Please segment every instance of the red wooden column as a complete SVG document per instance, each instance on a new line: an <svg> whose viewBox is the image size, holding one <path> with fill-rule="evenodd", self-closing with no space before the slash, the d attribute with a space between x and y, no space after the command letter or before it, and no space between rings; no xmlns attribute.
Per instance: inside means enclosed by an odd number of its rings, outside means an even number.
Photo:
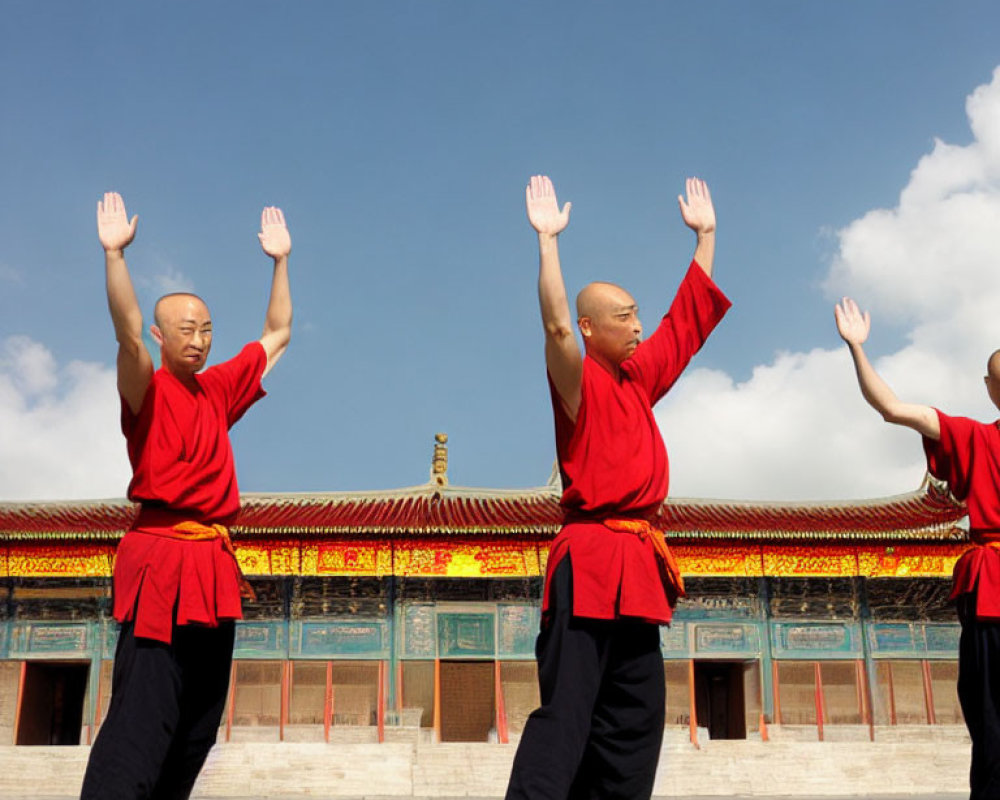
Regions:
<svg viewBox="0 0 1000 800"><path fill-rule="evenodd" d="M688 681L689 693L689 716L690 738L691 742L695 747L700 749L698 738L697 729L696 695L695 674L695 664L694 659L689 659Z"/></svg>
<svg viewBox="0 0 1000 800"><path fill-rule="evenodd" d="M509 743L507 718L501 680L501 663L495 660L495 693L496 727L498 735L498 743L505 744Z"/></svg>
<svg viewBox="0 0 1000 800"><path fill-rule="evenodd" d="M936 716L933 701L933 693L929 661L925 659L921 663L922 667L924 696L927 715L927 721L929 725L936 725Z"/></svg>
<svg viewBox="0 0 1000 800"><path fill-rule="evenodd" d="M282 667L281 685L280 694L279 727L279 741L284 741L284 729L288 721L289 701L289 687L292 676L293 668L293 661L284 661Z"/></svg>
<svg viewBox="0 0 1000 800"><path fill-rule="evenodd" d="M822 689L822 680L820 666L820 662L814 662L815 690L815 700L818 736L819 741L824 741L824 724L826 715L825 702Z"/></svg>
<svg viewBox="0 0 1000 800"><path fill-rule="evenodd" d="M377 721L377 736L379 744L384 742L385 734L385 706L386 682L385 678L386 666L386 662L381 660L378 663L377 696L376 721Z"/></svg>
<svg viewBox="0 0 1000 800"><path fill-rule="evenodd" d="M330 729L333 710L332 662L327 660L324 707L324 741L329 744L330 736Z"/></svg>
<svg viewBox="0 0 1000 800"><path fill-rule="evenodd" d="M15 715L13 737L13 743L18 745L18 740L24 692L26 677L27 662L22 660L19 678L19 683L15 711Z"/></svg>
<svg viewBox="0 0 1000 800"><path fill-rule="evenodd" d="M868 725L871 742L875 740L874 721L874 717L872 709L872 699L870 693L870 684L867 674L864 660L859 658L856 662L856 686L858 694L859 707L862 723Z"/></svg>
<svg viewBox="0 0 1000 800"><path fill-rule="evenodd" d="M434 739L437 743L441 741L441 686L440 659L435 658L434 666L434 690L433 713L433 725Z"/></svg>

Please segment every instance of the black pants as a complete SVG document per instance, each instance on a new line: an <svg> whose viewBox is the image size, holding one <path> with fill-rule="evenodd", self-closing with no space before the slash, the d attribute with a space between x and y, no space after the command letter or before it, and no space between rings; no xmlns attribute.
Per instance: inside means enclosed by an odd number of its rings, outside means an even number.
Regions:
<svg viewBox="0 0 1000 800"><path fill-rule="evenodd" d="M572 573L568 557L558 565L552 579L552 607L536 643L541 704L529 717L518 748L506 796L507 800L558 800L591 798L603 800L642 800L651 796L664 728L665 679L657 625L631 620L600 621L572 617Z"/></svg>
<svg viewBox="0 0 1000 800"><path fill-rule="evenodd" d="M970 774L971 800L994 800L1000 797L1000 623L975 620L975 594L967 594L959 598L958 607L962 630L960 639L958 693L961 706L972 742L972 754Z"/></svg>
<svg viewBox="0 0 1000 800"><path fill-rule="evenodd" d="M188 797L217 734L228 691L234 641L234 622L222 623L220 627L174 626L172 644L133 636L133 623L122 624L114 663L110 707L92 749L83 784L81 800L181 800Z"/></svg>

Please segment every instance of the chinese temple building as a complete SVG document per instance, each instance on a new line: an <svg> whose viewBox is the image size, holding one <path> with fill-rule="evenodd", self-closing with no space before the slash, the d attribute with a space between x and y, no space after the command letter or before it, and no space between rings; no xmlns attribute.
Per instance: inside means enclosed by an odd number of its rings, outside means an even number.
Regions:
<svg viewBox="0 0 1000 800"><path fill-rule="evenodd" d="M534 649L547 549L561 522L557 478L538 488L505 491L448 485L446 437L438 435L429 483L411 488L354 493L246 494L233 537L240 563L258 593L238 625L233 678L219 741L383 741L408 735L430 741L511 741L537 703ZM662 635L668 738L851 741L911 736L962 723L956 695L958 626L947 600L953 565L968 546L962 505L930 480L910 494L858 502L786 503L670 499L658 516L684 573L688 594ZM90 743L107 710L117 626L110 614L112 564L117 541L128 528L136 509L125 501L0 503L0 745Z"/></svg>

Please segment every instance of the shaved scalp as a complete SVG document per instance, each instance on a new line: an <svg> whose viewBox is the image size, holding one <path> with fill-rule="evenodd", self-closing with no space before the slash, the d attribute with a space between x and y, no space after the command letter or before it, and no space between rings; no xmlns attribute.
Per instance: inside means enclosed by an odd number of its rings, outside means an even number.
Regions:
<svg viewBox="0 0 1000 800"><path fill-rule="evenodd" d="M195 294L187 292L176 292L161 296L157 301L154 308L154 321L157 326L162 328L165 309L174 303L173 298L187 298L195 300L201 303L207 310L207 305L201 297Z"/></svg>
<svg viewBox="0 0 1000 800"><path fill-rule="evenodd" d="M592 317L610 305L622 300L622 295L628 298L630 304L634 304L634 301L626 290L614 283L598 281L586 285L578 294L576 300L577 317Z"/></svg>
<svg viewBox="0 0 1000 800"><path fill-rule="evenodd" d="M988 359L987 366L987 376L993 379L1000 381L1000 350L995 350Z"/></svg>

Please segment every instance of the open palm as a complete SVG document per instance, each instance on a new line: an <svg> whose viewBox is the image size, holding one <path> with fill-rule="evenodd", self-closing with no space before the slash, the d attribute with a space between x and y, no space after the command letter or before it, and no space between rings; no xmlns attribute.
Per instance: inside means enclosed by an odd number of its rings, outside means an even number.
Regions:
<svg viewBox="0 0 1000 800"><path fill-rule="evenodd" d="M526 188L526 205L529 222L539 234L557 235L568 226L571 203L566 203L560 212L554 187L550 179L546 176L533 176Z"/></svg>
<svg viewBox="0 0 1000 800"><path fill-rule="evenodd" d="M678 196L679 205L682 217L686 225L697 233L708 234L716 229L716 216L710 193L707 185L703 180L696 178L689 178L686 182L686 199L682 196Z"/></svg>
<svg viewBox="0 0 1000 800"><path fill-rule="evenodd" d="M122 250L129 245L134 238L137 225L137 215L129 221L121 194L113 192L105 193L103 201L98 201L97 208L97 221L99 240L106 251Z"/></svg>
<svg viewBox="0 0 1000 800"><path fill-rule="evenodd" d="M291 249L291 239L281 209L276 207L265 207L261 216L261 231L258 236L262 248L265 253L275 259L289 256Z"/></svg>
<svg viewBox="0 0 1000 800"><path fill-rule="evenodd" d="M837 327L839 333L846 343L859 345L864 343L867 339L870 331L870 316L868 312L862 313L853 299L845 297L840 304L836 305L834 310Z"/></svg>

